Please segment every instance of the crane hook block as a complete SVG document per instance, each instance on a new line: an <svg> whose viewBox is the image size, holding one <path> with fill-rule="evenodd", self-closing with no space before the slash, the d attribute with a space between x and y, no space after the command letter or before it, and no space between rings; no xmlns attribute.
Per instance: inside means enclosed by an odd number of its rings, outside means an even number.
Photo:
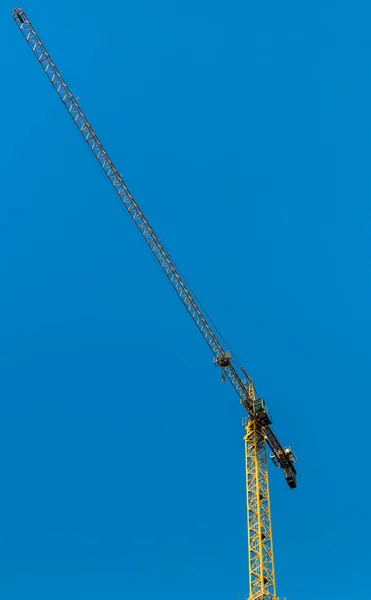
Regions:
<svg viewBox="0 0 371 600"><path fill-rule="evenodd" d="M227 368L231 363L230 359L230 355L227 351L227 353L225 353L215 359L215 363L221 367L223 369Z"/></svg>

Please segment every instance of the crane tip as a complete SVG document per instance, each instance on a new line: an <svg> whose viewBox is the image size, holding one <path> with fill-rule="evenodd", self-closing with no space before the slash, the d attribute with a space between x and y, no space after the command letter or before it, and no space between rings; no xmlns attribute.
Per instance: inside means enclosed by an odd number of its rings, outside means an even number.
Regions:
<svg viewBox="0 0 371 600"><path fill-rule="evenodd" d="M14 19L17 18L23 23L24 21L24 19L22 15L24 14L24 10L20 8L14 8L12 11L12 16Z"/></svg>

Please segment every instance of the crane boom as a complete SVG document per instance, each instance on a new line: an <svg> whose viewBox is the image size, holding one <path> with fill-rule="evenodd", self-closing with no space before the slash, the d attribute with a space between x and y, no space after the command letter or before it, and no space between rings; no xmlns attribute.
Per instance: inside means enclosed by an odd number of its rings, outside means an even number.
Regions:
<svg viewBox="0 0 371 600"><path fill-rule="evenodd" d="M214 363L219 366L232 385L250 416L254 416L254 404L255 394L252 381L236 359L224 346L224 340L218 331L214 331L210 320L194 293L181 276L170 255L141 210L99 139L45 47L23 9L15 8L12 12L13 18L28 44L85 141L138 229L185 307L214 355ZM296 486L296 473L293 454L282 446L270 426L265 426L266 440L272 451L271 457L276 465L282 469L291 488Z"/></svg>

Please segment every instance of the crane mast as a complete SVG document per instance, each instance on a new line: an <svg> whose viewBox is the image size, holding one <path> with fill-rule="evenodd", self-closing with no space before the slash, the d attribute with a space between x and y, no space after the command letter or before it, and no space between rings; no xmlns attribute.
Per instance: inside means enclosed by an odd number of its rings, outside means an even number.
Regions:
<svg viewBox="0 0 371 600"><path fill-rule="evenodd" d="M271 457L275 465L283 471L287 482L291 488L296 488L296 470L293 463L297 460L290 447L282 447L270 426L271 422L267 408L263 399L256 396L254 385L251 379L232 353L227 348L224 340L214 325L192 290L186 283L166 249L130 192L124 181L90 124L24 11L18 7L12 10L12 16L15 22L95 158L180 299L212 352L214 357L214 363L222 372L223 381L228 378L248 416L243 419L245 447L248 533L249 550L248 555L250 587L249 600L278 600L276 595L267 459L267 443L271 451Z"/></svg>

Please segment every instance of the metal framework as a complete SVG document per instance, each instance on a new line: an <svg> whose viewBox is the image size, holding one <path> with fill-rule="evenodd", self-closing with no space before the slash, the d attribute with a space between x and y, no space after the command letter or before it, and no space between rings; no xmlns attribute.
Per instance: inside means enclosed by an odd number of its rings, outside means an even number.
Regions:
<svg viewBox="0 0 371 600"><path fill-rule="evenodd" d="M222 370L222 378L228 378L249 416L249 424L246 430L247 498L249 521L250 600L270 600L275 598L275 587L271 536L268 482L265 447L267 442L271 450L271 457L276 466L282 469L290 487L296 487L296 471L293 464L296 460L290 448L283 448L272 430L256 412L254 403L256 399L252 381L235 357L228 351L224 340L190 287L181 275L174 262L136 202L83 112L24 11L16 7L12 12L12 17L89 148L136 226L189 314L214 355L214 363Z"/></svg>
<svg viewBox="0 0 371 600"><path fill-rule="evenodd" d="M245 425L246 434L244 438L245 442L246 473L247 514L248 532L249 560L250 600L276 600L276 591L271 518L266 443L264 427L252 418Z"/></svg>

